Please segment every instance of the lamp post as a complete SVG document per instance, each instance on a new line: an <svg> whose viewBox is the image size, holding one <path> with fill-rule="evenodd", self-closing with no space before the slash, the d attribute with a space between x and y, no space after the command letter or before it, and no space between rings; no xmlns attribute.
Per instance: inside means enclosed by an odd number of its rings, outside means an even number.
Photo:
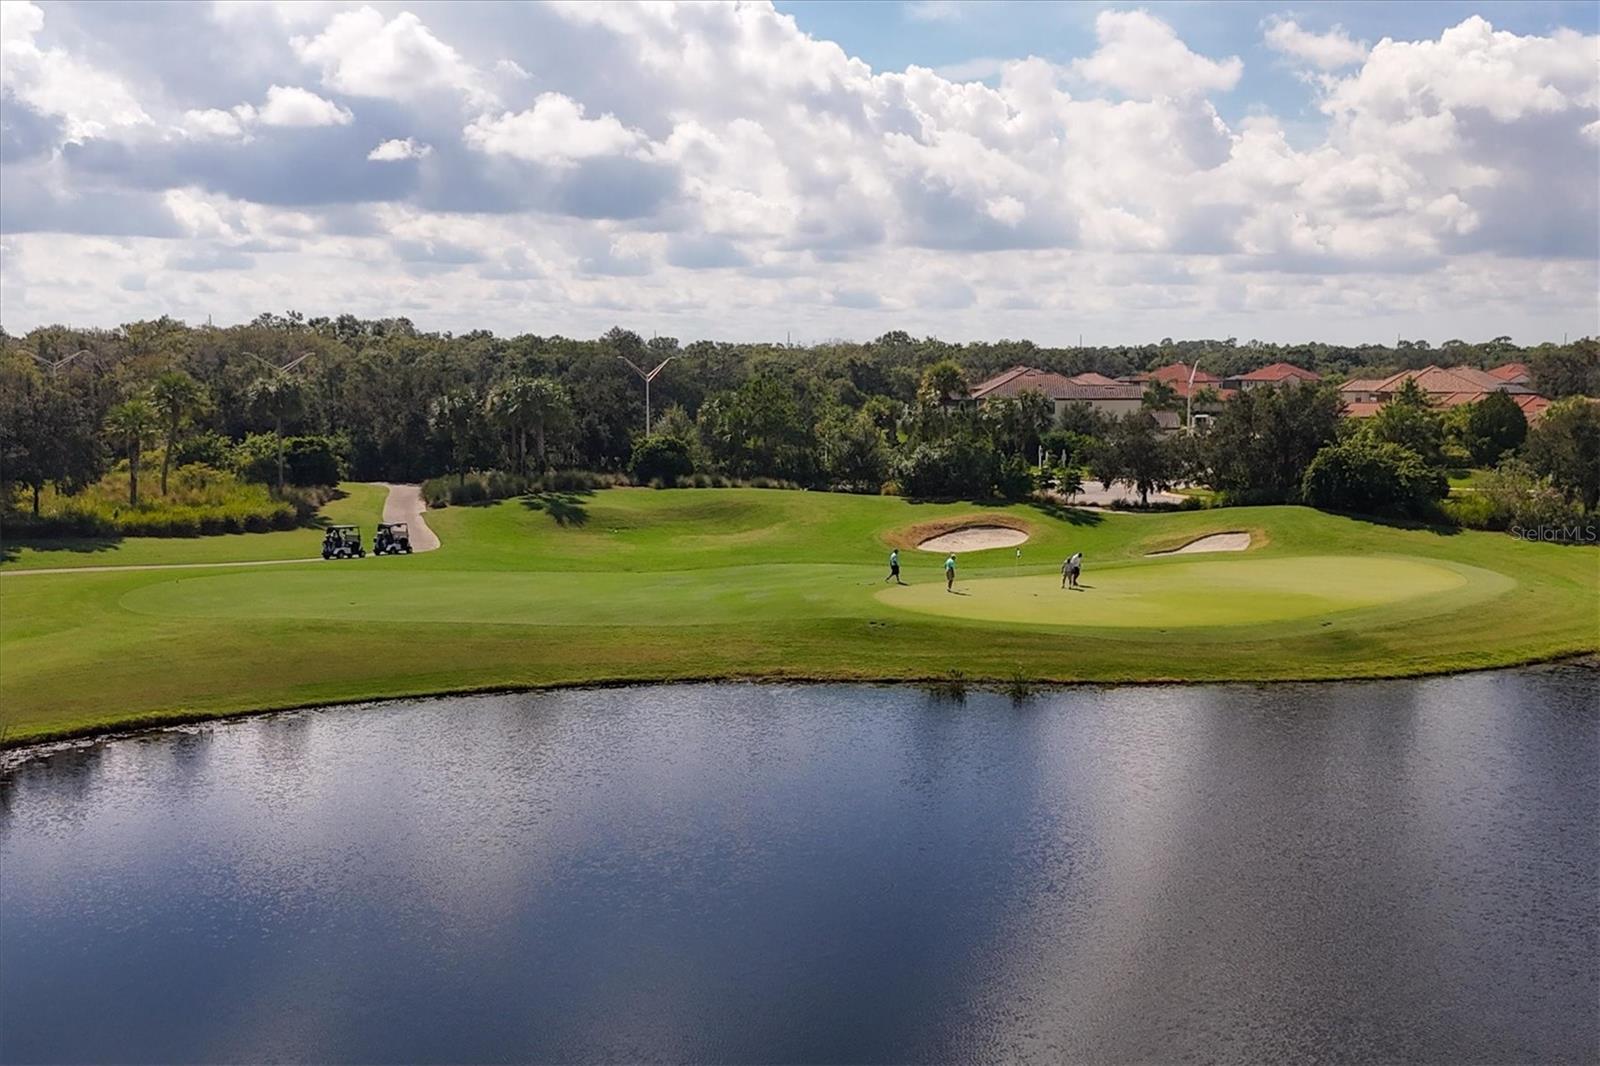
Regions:
<svg viewBox="0 0 1600 1066"><path fill-rule="evenodd" d="M1192 365L1188 381L1186 399L1186 418L1188 433L1192 436L1194 431L1193 414L1193 404L1194 382L1198 367L1198 357Z"/></svg>
<svg viewBox="0 0 1600 1066"><path fill-rule="evenodd" d="M32 355L33 359L46 369L52 376L64 366L80 356L93 354L89 349L80 349L58 360L50 361L36 354Z"/></svg>
<svg viewBox="0 0 1600 1066"><path fill-rule="evenodd" d="M647 439L651 434L651 412L650 389L651 382L660 374L665 367L675 356L669 356L654 368L647 372L626 357L619 354L618 358L629 366L644 381L646 416L645 427Z"/></svg>
<svg viewBox="0 0 1600 1066"><path fill-rule="evenodd" d="M244 351L243 354L261 363L271 369L285 373L294 369L316 352L307 350L283 365L274 363L252 352Z"/></svg>

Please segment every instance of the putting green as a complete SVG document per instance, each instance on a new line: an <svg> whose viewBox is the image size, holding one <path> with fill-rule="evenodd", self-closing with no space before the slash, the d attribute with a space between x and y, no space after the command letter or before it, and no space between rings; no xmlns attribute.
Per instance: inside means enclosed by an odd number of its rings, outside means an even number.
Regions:
<svg viewBox="0 0 1600 1066"><path fill-rule="evenodd" d="M1061 590L1058 574L957 581L954 595L937 582L890 588L878 594L879 600L904 610L993 622L1124 628L1163 628L1253 624L1293 620L1386 605L1469 588L1489 596L1509 590L1515 582L1494 572L1403 557L1343 556L1307 556L1299 557L1114 566L1086 573L1081 591Z"/></svg>

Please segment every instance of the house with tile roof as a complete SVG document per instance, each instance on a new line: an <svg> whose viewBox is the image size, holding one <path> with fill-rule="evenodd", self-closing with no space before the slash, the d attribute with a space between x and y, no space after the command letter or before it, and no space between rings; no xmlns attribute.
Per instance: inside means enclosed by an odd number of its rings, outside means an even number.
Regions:
<svg viewBox="0 0 1600 1066"><path fill-rule="evenodd" d="M1287 362L1277 362L1247 373L1223 378L1222 387L1232 390L1244 390L1266 386L1280 387L1297 384L1318 382L1322 380L1319 374Z"/></svg>
<svg viewBox="0 0 1600 1066"><path fill-rule="evenodd" d="M1435 408L1449 408L1479 401L1490 392L1499 391L1509 394L1531 423L1544 413L1550 401L1534 392L1526 383L1518 383L1492 372L1465 366L1446 368L1431 365L1419 370L1407 370L1379 379L1353 379L1340 384L1339 391L1345 403L1345 416L1357 418L1370 417L1408 381L1414 382L1428 397ZM1506 371L1516 364L1508 364L1495 371Z"/></svg>
<svg viewBox="0 0 1600 1066"><path fill-rule="evenodd" d="M1527 365L1519 362L1513 362L1489 369L1488 374L1502 381L1512 384L1526 386L1532 389L1532 377L1530 369Z"/></svg>
<svg viewBox="0 0 1600 1066"><path fill-rule="evenodd" d="M1054 372L1019 365L1010 368L974 386L969 393L968 400L980 404L994 400L1014 398L1028 391L1040 392L1053 401L1058 419L1070 403L1086 403L1097 412L1112 418L1142 408L1143 386L1114 380L1093 372L1068 377Z"/></svg>

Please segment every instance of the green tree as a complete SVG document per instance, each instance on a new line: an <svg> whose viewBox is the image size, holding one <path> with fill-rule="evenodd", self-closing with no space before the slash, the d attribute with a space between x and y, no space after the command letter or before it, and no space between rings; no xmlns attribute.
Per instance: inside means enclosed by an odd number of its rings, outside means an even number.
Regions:
<svg viewBox="0 0 1600 1066"><path fill-rule="evenodd" d="M1174 385L1164 380L1152 378L1146 383L1141 402L1144 409L1152 411L1175 411L1179 405L1178 392Z"/></svg>
<svg viewBox="0 0 1600 1066"><path fill-rule="evenodd" d="M1529 432L1524 450L1527 463L1538 473L1548 477L1569 501L1576 502L1586 512L1594 512L1600 502L1600 401L1575 396L1553 403Z"/></svg>
<svg viewBox="0 0 1600 1066"><path fill-rule="evenodd" d="M1496 466L1506 454L1513 452L1521 446L1528 432L1527 420L1517 403L1506 392L1496 391L1490 393L1482 400L1467 406L1463 419L1463 443L1475 464L1482 466Z"/></svg>
<svg viewBox="0 0 1600 1066"><path fill-rule="evenodd" d="M869 412L840 409L825 426L823 436L824 466L831 484L862 492L877 492L889 474L889 457L883 434Z"/></svg>
<svg viewBox="0 0 1600 1066"><path fill-rule="evenodd" d="M1302 488L1304 502L1322 509L1368 514L1420 515L1449 491L1443 472L1425 463L1418 455L1401 445L1360 434L1320 450L1305 472Z"/></svg>
<svg viewBox="0 0 1600 1066"><path fill-rule="evenodd" d="M1429 465L1435 467L1443 467L1444 428L1442 416L1428 405L1425 398L1419 403L1402 389L1362 425L1362 432L1372 440L1396 444L1413 452Z"/></svg>
<svg viewBox="0 0 1600 1066"><path fill-rule="evenodd" d="M1528 354L1527 361L1534 386L1539 393L1553 399L1576 395L1600 397L1600 338L1586 337L1566 346L1543 345Z"/></svg>
<svg viewBox="0 0 1600 1066"><path fill-rule="evenodd" d="M525 474L527 469L527 439L530 432L535 438L535 457L541 471L548 469L548 446L551 436L565 430L571 424L572 410L567 390L550 378L515 375L499 383L489 394L488 407L496 420L509 433L514 444L514 454L518 472Z"/></svg>
<svg viewBox="0 0 1600 1066"><path fill-rule="evenodd" d="M129 463L129 504L138 507L138 480L143 450L155 441L160 425L160 415L149 401L141 397L135 397L113 406L106 414L106 429L126 456Z"/></svg>
<svg viewBox="0 0 1600 1066"><path fill-rule="evenodd" d="M103 468L103 451L91 408L68 389L55 382L36 380L24 382L8 382L0 390L0 467L7 482L26 486L31 492L31 512L36 519L39 514L41 489L48 483L69 491L97 479Z"/></svg>
<svg viewBox="0 0 1600 1066"><path fill-rule="evenodd" d="M464 484L465 475L475 453L483 422L483 405L478 396L468 388L456 388L436 397L429 406L429 426L435 437L443 444L452 467L458 476L458 484Z"/></svg>
<svg viewBox="0 0 1600 1066"><path fill-rule="evenodd" d="M160 491L164 497L168 491L168 475L181 428L186 420L196 412L202 401L204 393L199 383L183 370L167 370L157 376L150 390L150 400L162 420L165 437L160 476Z"/></svg>
<svg viewBox="0 0 1600 1066"><path fill-rule="evenodd" d="M1336 439L1342 406L1337 391L1330 385L1321 384L1289 388L1261 388L1242 391L1227 401L1202 440L1200 464L1206 469L1209 486L1236 499L1254 502L1281 502L1298 498L1305 470L1321 448Z"/></svg>
<svg viewBox="0 0 1600 1066"><path fill-rule="evenodd" d="M284 468L283 455L285 422L300 417L305 408L305 390L302 381L288 372L276 370L255 379L247 389L247 403L257 414L271 420L277 444L277 490L281 493L284 487Z"/></svg>
<svg viewBox="0 0 1600 1066"><path fill-rule="evenodd" d="M1142 412L1130 412L1111 423L1106 435L1092 451L1090 468L1097 479L1107 486L1118 481L1132 483L1139 493L1141 505L1147 505L1150 491L1164 491L1176 480L1177 472L1172 451L1160 437L1150 416Z"/></svg>
<svg viewBox="0 0 1600 1066"><path fill-rule="evenodd" d="M966 374L954 360L944 359L929 366L923 373L919 390L919 400L927 405L940 406L958 399L964 399L971 391Z"/></svg>
<svg viewBox="0 0 1600 1066"><path fill-rule="evenodd" d="M680 478L694 474L694 466L687 444L680 438L655 434L647 438L642 438L634 447L631 459L631 471L635 481L647 483L658 480L670 486Z"/></svg>

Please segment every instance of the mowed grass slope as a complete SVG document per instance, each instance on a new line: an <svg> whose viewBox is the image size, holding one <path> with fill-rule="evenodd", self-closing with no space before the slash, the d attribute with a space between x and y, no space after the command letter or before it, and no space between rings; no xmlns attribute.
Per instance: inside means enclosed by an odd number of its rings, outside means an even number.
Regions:
<svg viewBox="0 0 1600 1066"><path fill-rule="evenodd" d="M617 490L429 512L443 548L411 557L215 570L24 574L0 567L0 722L13 740L147 719L479 688L706 677L931 679L959 670L971 678L1094 681L1326 678L1393 675L1501 665L1600 649L1600 554L1486 534L1401 529L1294 508L1247 508L1160 515L1116 515L768 490ZM914 551L910 530L966 521L1023 524L1031 533L1019 562L1011 548L960 555L958 597L943 592L942 556ZM247 537L124 545L118 561L216 561L217 541L240 542L237 559L264 557ZM1145 557L1212 532L1250 530L1257 547L1240 554ZM1086 553L1085 592L1059 590L1059 560L1075 549ZM900 544L907 589L883 584L889 545ZM354 517L369 528L381 509L381 493Z"/></svg>

